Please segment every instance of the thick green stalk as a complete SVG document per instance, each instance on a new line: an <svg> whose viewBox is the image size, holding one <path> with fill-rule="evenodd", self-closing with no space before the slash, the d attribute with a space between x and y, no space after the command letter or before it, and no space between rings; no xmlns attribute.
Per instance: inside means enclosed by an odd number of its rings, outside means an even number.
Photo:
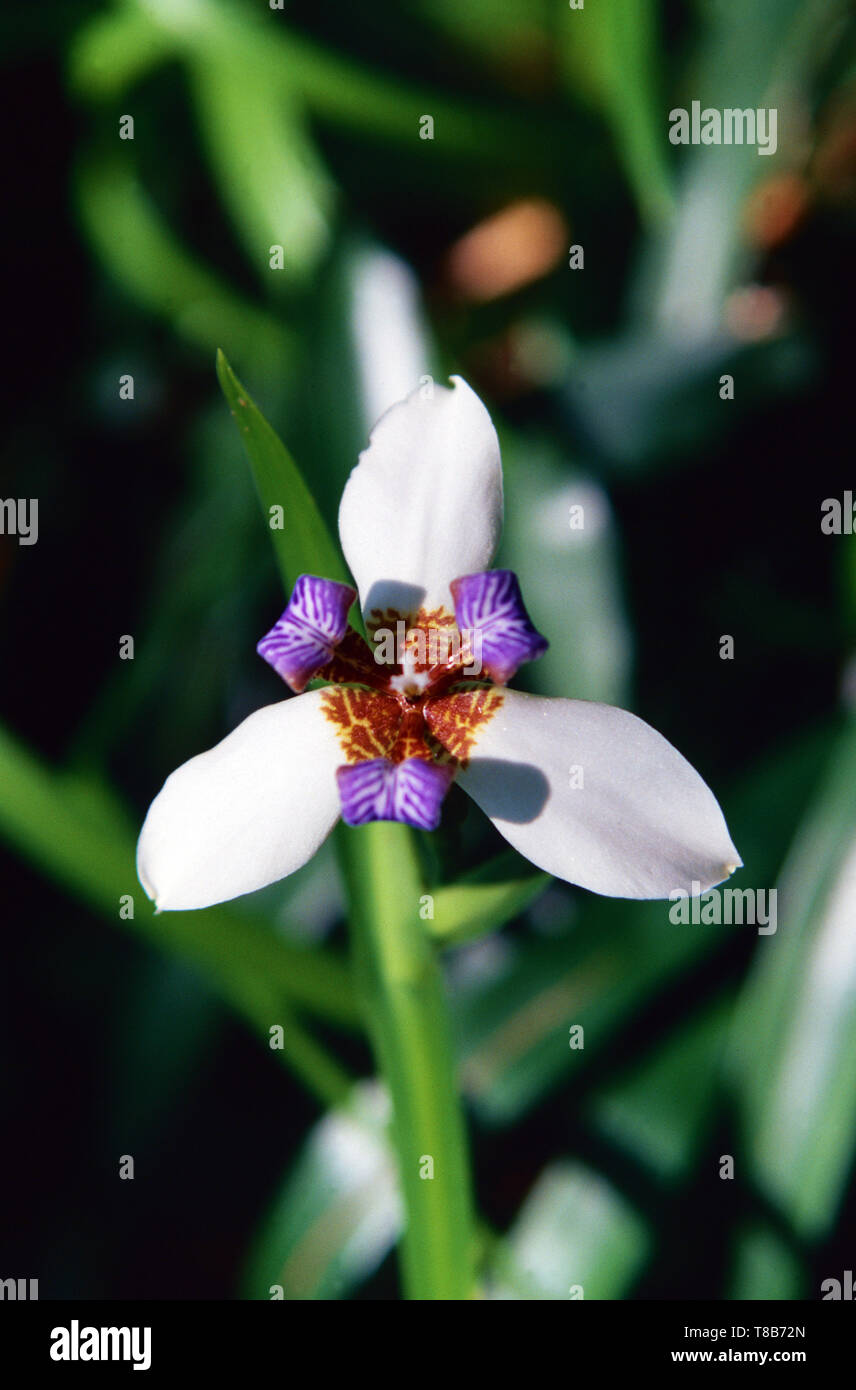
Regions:
<svg viewBox="0 0 856 1390"><path fill-rule="evenodd" d="M382 822L351 830L341 827L340 847L350 901L357 977L378 1065L390 1092L393 1108L393 1137L397 1153L406 1212L406 1226L402 1246L402 1277L407 1298L423 1300L457 1300L474 1296L474 1243L471 1187L463 1118L457 1092L448 1016L439 967L419 913L423 888L411 833L406 827Z"/></svg>

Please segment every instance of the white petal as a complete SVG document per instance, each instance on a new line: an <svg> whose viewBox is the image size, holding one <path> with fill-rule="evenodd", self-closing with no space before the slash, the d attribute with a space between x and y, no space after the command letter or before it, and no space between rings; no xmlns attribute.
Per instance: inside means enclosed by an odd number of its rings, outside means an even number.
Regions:
<svg viewBox="0 0 856 1390"><path fill-rule="evenodd" d="M137 864L140 881L159 909L181 910L205 907L256 890L297 870L313 855L339 818L339 800L334 769L344 761L333 727L320 711L321 691L314 691L259 709L212 749L193 758L170 775L149 809L138 843Z"/></svg>
<svg viewBox="0 0 856 1390"><path fill-rule="evenodd" d="M467 384L457 377L453 389L437 385L420 387L382 416L346 485L339 512L339 530L344 553L359 589L364 614L390 607L406 618L423 606L454 611L448 587L451 579L488 568L498 541L502 516L502 477L498 440L486 408Z"/></svg>
<svg viewBox="0 0 856 1390"><path fill-rule="evenodd" d="M714 795L693 768L662 736L634 715L611 706L575 700L539 698L506 689L500 709L479 732L469 766L458 778L510 843L537 866L551 874L604 895L631 898L666 898L673 890L704 891L725 878L741 863Z"/></svg>

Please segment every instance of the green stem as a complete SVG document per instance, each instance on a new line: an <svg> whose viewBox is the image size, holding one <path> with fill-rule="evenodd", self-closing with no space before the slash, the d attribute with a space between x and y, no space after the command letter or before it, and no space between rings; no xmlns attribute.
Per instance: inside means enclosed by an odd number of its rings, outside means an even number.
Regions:
<svg viewBox="0 0 856 1390"><path fill-rule="evenodd" d="M353 830L342 827L339 842L351 907L357 977L378 1065L389 1089L393 1107L393 1129L406 1212L406 1226L402 1244L402 1277L407 1298L423 1300L470 1299L474 1290L474 1244L471 1187L463 1119L457 1093L448 1014L437 960L418 913L423 888L412 836L407 827L380 822Z"/></svg>

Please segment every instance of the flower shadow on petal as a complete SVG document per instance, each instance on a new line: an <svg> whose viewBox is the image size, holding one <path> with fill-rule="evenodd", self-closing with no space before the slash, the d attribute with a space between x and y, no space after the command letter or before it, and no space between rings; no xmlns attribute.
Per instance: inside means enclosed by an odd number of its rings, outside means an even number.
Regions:
<svg viewBox="0 0 856 1390"><path fill-rule="evenodd" d="M474 757L460 777L462 787L471 794L489 817L518 824L529 823L538 817L550 796L550 785L544 773L535 765L499 759Z"/></svg>
<svg viewBox="0 0 856 1390"><path fill-rule="evenodd" d="M426 595L426 591L424 587L394 580L376 580L372 585L364 605L364 611L368 616L376 611L383 615L394 614L404 618L418 614Z"/></svg>

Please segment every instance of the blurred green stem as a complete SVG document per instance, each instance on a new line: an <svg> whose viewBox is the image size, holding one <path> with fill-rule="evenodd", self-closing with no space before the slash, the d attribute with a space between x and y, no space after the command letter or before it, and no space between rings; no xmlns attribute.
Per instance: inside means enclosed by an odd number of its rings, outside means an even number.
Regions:
<svg viewBox="0 0 856 1390"><path fill-rule="evenodd" d="M347 1104L352 1088L351 1078L303 1026L291 1014L279 1009L278 1021L282 1029L282 1056L286 1065L321 1105L329 1108L342 1107Z"/></svg>
<svg viewBox="0 0 856 1390"><path fill-rule="evenodd" d="M342 1107L347 1105L354 1081L325 1047L320 1043L283 999L275 979L251 969L232 969L227 987L221 987L221 993L231 1005L239 1010L258 1037L299 1081L322 1107ZM279 1045L273 1048L271 1041L272 1024L282 1029Z"/></svg>
<svg viewBox="0 0 856 1390"><path fill-rule="evenodd" d="M379 67L370 68L284 24L266 22L270 18L228 1L179 8L173 0L139 0L115 13L98 14L77 34L69 57L71 88L92 98L112 98L171 57L225 60L252 82L254 77L274 85L290 101L298 102L315 116L410 145L417 134L417 112L430 112L442 134L446 152L481 162L492 157L529 167L549 164L550 139L556 135L555 123L520 109L513 113L447 96L442 90L399 80Z"/></svg>
<svg viewBox="0 0 856 1390"><path fill-rule="evenodd" d="M379 821L354 831L342 826L338 842L350 901L357 979L379 1068L389 1089L393 1107L393 1136L397 1152L406 1211L406 1225L402 1247L402 1277L407 1298L420 1300L470 1299L474 1291L474 1243L471 1186L463 1118L457 1094L448 1015L437 959L418 914L423 887L411 832L404 826Z"/></svg>

